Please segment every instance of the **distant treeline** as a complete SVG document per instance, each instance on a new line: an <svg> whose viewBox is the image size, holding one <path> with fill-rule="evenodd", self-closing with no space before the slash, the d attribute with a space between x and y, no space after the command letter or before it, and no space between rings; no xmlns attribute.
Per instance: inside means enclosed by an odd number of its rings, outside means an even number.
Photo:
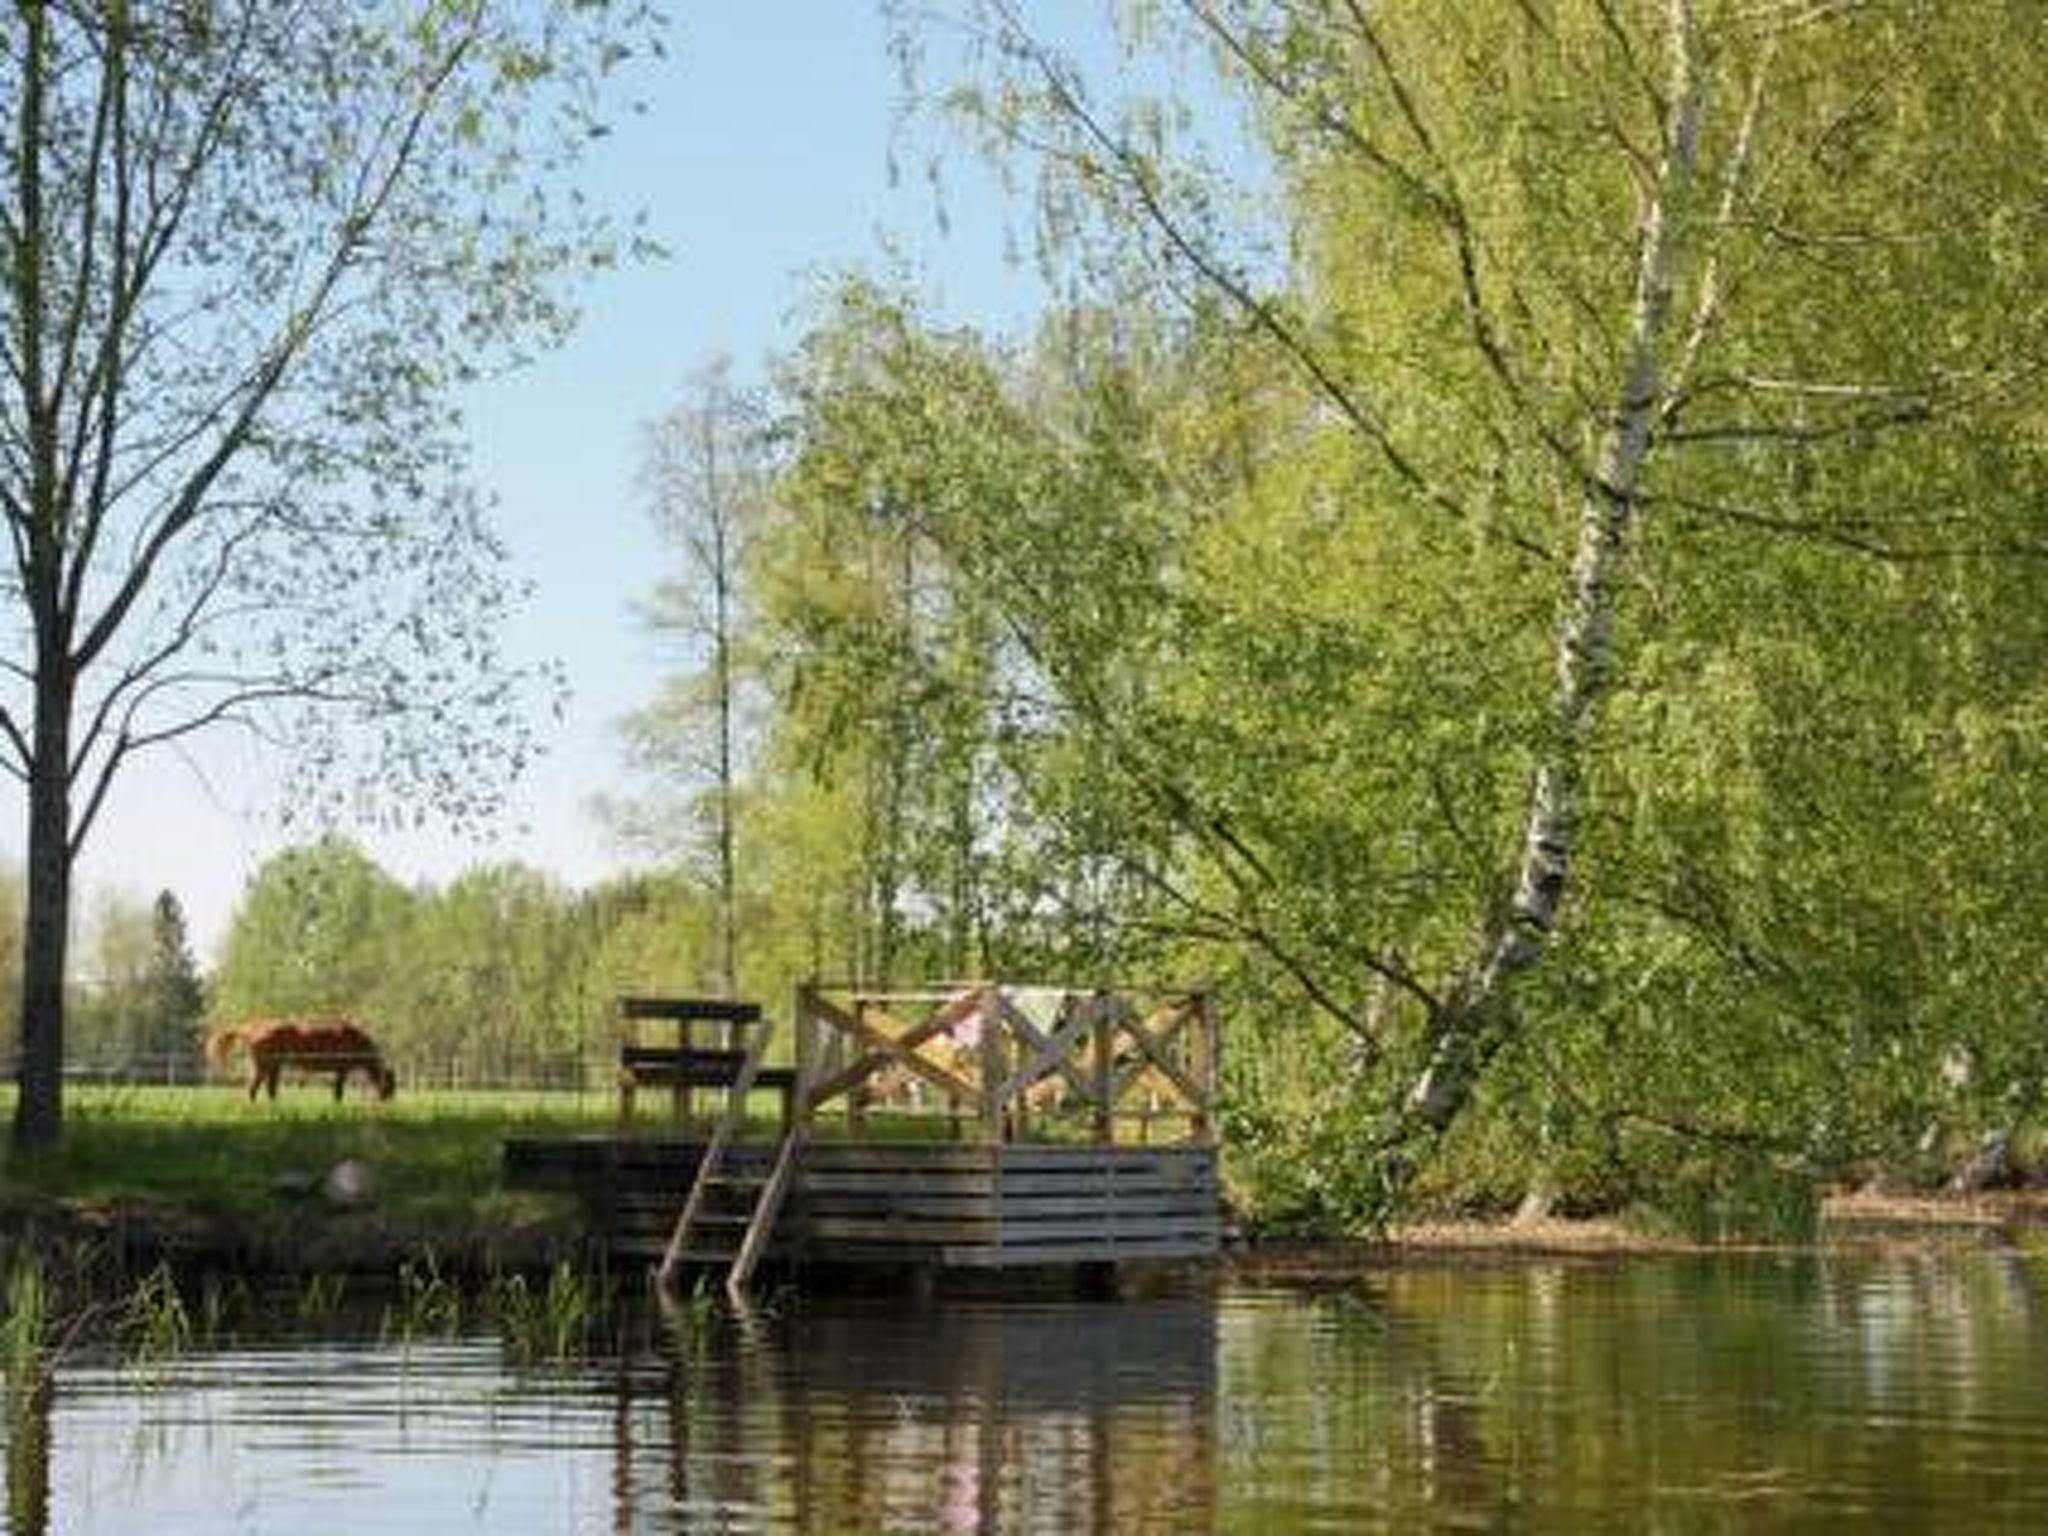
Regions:
<svg viewBox="0 0 2048 1536"><path fill-rule="evenodd" d="M175 894L165 889L150 899L117 890L102 892L84 911L69 987L68 1068L75 1074L125 1076L141 1068L157 1078L187 1075L197 1059L199 1031L206 1006L205 982L190 947L184 910ZM20 996L22 956L23 884L19 867L0 871L0 996Z"/></svg>
<svg viewBox="0 0 2048 1536"><path fill-rule="evenodd" d="M406 885L384 870L351 841L335 836L278 853L253 875L236 909L211 983L208 1016L217 1021L260 1015L349 1013L367 1022L405 1073L466 1082L523 1082L561 1076L566 1064L608 1056L614 1042L614 1003L621 992L703 990L710 917L707 899L678 877L656 874L627 876L581 890L526 865L478 866L444 885Z"/></svg>
<svg viewBox="0 0 2048 1536"><path fill-rule="evenodd" d="M344 1013L367 1021L408 1077L467 1083L572 1082L579 1060L598 1061L612 1049L613 1001L621 991L701 989L709 922L708 900L673 876L628 876L581 891L529 866L481 866L442 886L404 884L352 843L337 836L285 850L264 863L244 889L213 973L204 975L189 946L183 910L171 891L147 901L122 891L101 892L86 913L75 952L67 1072L76 1077L185 1078L197 1067L208 1028L251 1016ZM0 985L18 989L21 886L17 876L0 882Z"/></svg>
<svg viewBox="0 0 2048 1536"><path fill-rule="evenodd" d="M716 993L721 989L717 896L687 864L577 886L518 862L480 865L443 884L402 882L347 837L332 835L276 853L252 875L231 917L216 965L206 973L192 954L180 901L169 890L147 900L119 890L101 891L88 910L75 949L67 1070L74 1075L163 1077L199 1060L207 1029L258 1015L350 1014L369 1024L408 1078L462 1083L572 1081L578 1064L603 1069L616 1043L616 999L625 993ZM835 836L858 842L860 824L823 819L805 836L762 838L739 901L746 939L740 950L736 990L785 1016L795 987L807 977L863 975L873 922L856 859L842 870L829 847ZM961 958L925 918L899 911L892 920L898 979L953 974ZM0 882L0 985L18 986L21 911L19 873Z"/></svg>

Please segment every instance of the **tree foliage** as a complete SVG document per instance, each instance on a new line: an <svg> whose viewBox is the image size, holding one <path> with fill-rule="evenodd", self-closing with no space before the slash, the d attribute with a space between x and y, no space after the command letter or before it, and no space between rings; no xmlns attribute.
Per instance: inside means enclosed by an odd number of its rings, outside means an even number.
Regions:
<svg viewBox="0 0 2048 1536"><path fill-rule="evenodd" d="M658 698L623 722L634 766L652 785L651 793L606 805L610 817L636 844L704 864L717 895L720 937L717 987L727 997L736 991L739 902L739 788L755 733L757 668L746 654L752 586L745 578L755 541L768 515L770 446L757 403L733 386L728 359L708 363L680 404L646 429L641 478L650 514L679 561L679 570L649 595L642 610L649 629L683 655L683 669L671 674Z"/></svg>
<svg viewBox="0 0 2048 1536"><path fill-rule="evenodd" d="M189 944L182 907L173 892L163 890L149 903L113 890L97 895L84 937L81 973L72 980L70 1011L73 1019L69 1056L74 1065L127 1074L161 1074L174 1080L194 1076L200 1060L200 1029L206 1003L205 986ZM18 933L19 913L6 928Z"/></svg>
<svg viewBox="0 0 2048 1536"><path fill-rule="evenodd" d="M216 1024L257 1017L344 1013L366 1023L409 1081L469 1085L575 1085L608 1080L616 1041L616 1000L621 994L697 992L717 964L716 902L694 879L631 875L576 892L545 873L517 864L479 865L443 885L404 885L343 838L329 837L276 853L252 876L237 905L209 991L209 1015ZM793 972L774 976L777 987L793 986ZM756 970L747 979L759 988L769 979Z"/></svg>
<svg viewBox="0 0 2048 1536"><path fill-rule="evenodd" d="M8 665L0 696L0 763L27 787L29 870L19 1141L47 1143L61 1127L62 993L72 862L122 768L136 756L225 724L295 747L294 806L382 783L389 814L478 811L527 753L524 680L500 661L493 636L507 592L500 550L466 482L456 388L565 325L560 278L611 249L563 181L578 145L596 130L600 82L642 40L650 19L639 3L498 4L477 0L413 0L397 6L143 0L67 5L32 0L0 28L0 489L7 543Z"/></svg>
<svg viewBox="0 0 2048 1536"><path fill-rule="evenodd" d="M250 879L231 924L213 980L213 1011L221 1022L264 1016L337 1014L375 1009L374 1000L407 968L415 896L350 841L331 835L273 856Z"/></svg>
<svg viewBox="0 0 2048 1536"><path fill-rule="evenodd" d="M1047 255L1117 313L1060 394L1115 426L1094 438L1047 407L1044 366L904 328L922 369L979 367L983 390L901 388L912 370L870 370L906 416L884 439L950 443L987 516L954 518L954 558L1021 636L1092 763L1084 794L1126 784L1123 863L1168 886L1186 927L1236 943L1316 1003L1336 1055L1288 1036L1309 1085L1284 1114L1262 1089L1242 1123L1325 1188L1300 1193L1339 1210L1381 1209L1475 1112L1545 1156L1640 1168L1677 1144L1841 1165L1925 1129L1949 1058L2008 1064L1953 1074L1980 1097L2029 1096L2034 980L2008 972L1994 1004L1968 991L2032 946L1990 912L2024 917L1984 858L2016 836L1982 752L2030 719L2023 633L1988 644L1973 616L2039 611L2034 374L2041 347L2028 175L2039 125L1999 111L1959 125L1948 110L1972 77L2025 96L2040 56L2008 46L2039 23L2007 8L1246 4L1201 0L1141 8L1137 80L1203 58L1246 106L1274 170L1267 196L1233 200L1178 142L1186 113L1110 92L1005 0L968 7L969 84L949 101L1038 181ZM1186 383L1198 405L1176 412L1161 373ZM1246 203L1272 222L1231 225Z"/></svg>
<svg viewBox="0 0 2048 1536"><path fill-rule="evenodd" d="M764 484L737 577L735 650L763 716L732 788L747 852L735 868L740 990L773 998L806 973L880 982L986 972L1071 983L1211 980L1224 990L1232 1172L1264 1217L1370 1223L1402 1200L1663 1200L1708 1226L1741 1211L1810 1212L1809 1181L1914 1166L1949 1139L2037 1115L2044 1092L2040 767L2048 548L2040 539L2041 122L2002 104L2040 95L2039 20L2023 7L1731 6L1670 0L1537 5L1192 1L1142 7L1140 83L1187 69L1244 104L1274 173L1249 201L1223 196L1156 102L1108 99L1008 4L973 5L976 88L952 95L994 143L1049 171L1040 203L1069 299L1031 336L999 340L952 327L874 282L848 282L774 376ZM505 875L450 891L442 938L407 942L451 956L435 1036L538 1019L596 1021L628 979L690 989L716 974L712 881L690 869L575 897ZM679 761L710 740L700 715L649 713L642 728ZM674 578L700 600L710 589L684 550Z"/></svg>

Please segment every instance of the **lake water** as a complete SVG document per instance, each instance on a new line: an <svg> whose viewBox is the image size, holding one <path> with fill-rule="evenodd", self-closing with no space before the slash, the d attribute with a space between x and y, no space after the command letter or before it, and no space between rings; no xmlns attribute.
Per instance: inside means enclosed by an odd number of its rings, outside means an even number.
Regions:
<svg viewBox="0 0 2048 1536"><path fill-rule="evenodd" d="M1123 1302L804 1300L748 1318L707 1316L571 1366L524 1366L493 1336L413 1342L285 1336L190 1353L156 1366L78 1360L60 1369L47 1400L10 1405L7 1454L9 1528L15 1532L572 1532L1072 1532L2048 1530L2048 1253L1990 1250L1817 1256L1429 1262L1287 1282L1219 1281Z"/></svg>

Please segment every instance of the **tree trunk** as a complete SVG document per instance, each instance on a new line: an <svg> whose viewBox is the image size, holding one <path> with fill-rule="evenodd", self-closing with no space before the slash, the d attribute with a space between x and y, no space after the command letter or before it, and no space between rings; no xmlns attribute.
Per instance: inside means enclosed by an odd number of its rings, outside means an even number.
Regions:
<svg viewBox="0 0 2048 1536"><path fill-rule="evenodd" d="M1673 294L1685 209L1695 189L1704 86L1698 70L1688 0L1669 0L1670 87L1662 158L1641 218L1624 382L1598 466L1598 483L1587 488L1581 504L1574 559L1554 652L1556 674L1549 737L1534 777L1512 894L1501 916L1489 923L1457 983L1429 1021L1425 1065L1407 1094L1381 1152L1380 1187L1388 1206L1400 1198L1423 1152L1443 1136L1470 1102L1489 1061L1512 1030L1511 985L1542 958L1563 906L1579 836L1584 771L1590 736L1612 681L1615 586L1632 538L1654 422L1665 399Z"/></svg>
<svg viewBox="0 0 2048 1536"><path fill-rule="evenodd" d="M719 924L719 980L724 997L737 998L739 989L737 962L738 898L735 841L734 683L732 659L731 604L733 574L729 567L726 535L722 525L718 533L718 559L714 659L717 723L717 852Z"/></svg>
<svg viewBox="0 0 2048 1536"><path fill-rule="evenodd" d="M76 686L64 589L64 506L57 415L44 352L46 232L43 219L43 112L48 48L46 6L34 5L23 10L27 26L14 174L20 217L12 273L19 380L24 398L27 456L25 529L16 529L17 573L33 619L35 639L34 712L28 767L27 890L14 1144L24 1150L51 1146L61 1134L64 997L72 864L70 843L71 721Z"/></svg>
<svg viewBox="0 0 2048 1536"><path fill-rule="evenodd" d="M713 676L716 740L716 852L718 895L718 966L720 991L728 1000L738 996L737 951L738 903L735 846L733 599L736 580L733 523L739 508L719 480L718 436L712 415L706 414L703 442L706 500L711 542L709 572L713 585Z"/></svg>
<svg viewBox="0 0 2048 1536"><path fill-rule="evenodd" d="M17 1148L31 1149L54 1145L62 1130L62 1070L72 869L69 768L73 682L64 658L44 658L39 666L34 750L28 794L27 894L24 939L18 1099L12 1137Z"/></svg>

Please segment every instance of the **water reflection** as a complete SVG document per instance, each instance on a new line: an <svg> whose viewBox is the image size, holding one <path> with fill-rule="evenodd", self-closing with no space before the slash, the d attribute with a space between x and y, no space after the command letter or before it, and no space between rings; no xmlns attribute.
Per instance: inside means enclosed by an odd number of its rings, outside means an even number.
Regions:
<svg viewBox="0 0 2048 1536"><path fill-rule="evenodd" d="M1307 1283L1222 1286L1138 1303L815 1301L762 1314L638 1318L615 1354L569 1367L534 1368L491 1337L396 1345L373 1335L278 1338L181 1358L146 1375L116 1362L67 1361L50 1387L9 1390L5 1430L9 1532L210 1531L1019 1532L1573 1531L2048 1529L2048 1335L2042 1254L2005 1252L1418 1265Z"/></svg>
<svg viewBox="0 0 2048 1536"><path fill-rule="evenodd" d="M4 1398L8 1433L6 1462L8 1530L22 1536L43 1536L49 1521L51 1417L53 1381L39 1369L20 1380L9 1380Z"/></svg>
<svg viewBox="0 0 2048 1536"><path fill-rule="evenodd" d="M1233 1531L1472 1529L1583 1531L1854 1528L1859 1530L2048 1529L2048 1420L2039 1389L2048 1372L2039 1301L2043 1267L2038 1257L1947 1253L1899 1257L1767 1257L1403 1269L1324 1293L1306 1304L1298 1291L1246 1297L1224 1317L1219 1395L1226 1417L1224 1528Z"/></svg>
<svg viewBox="0 0 2048 1536"><path fill-rule="evenodd" d="M629 1371L618 1376L615 1530L716 1528L732 1519L803 1531L913 1530L952 1533L1201 1530L1214 1524L1216 1304L1207 1294L1132 1304L1038 1303L810 1307L736 1328L684 1330L658 1386Z"/></svg>

